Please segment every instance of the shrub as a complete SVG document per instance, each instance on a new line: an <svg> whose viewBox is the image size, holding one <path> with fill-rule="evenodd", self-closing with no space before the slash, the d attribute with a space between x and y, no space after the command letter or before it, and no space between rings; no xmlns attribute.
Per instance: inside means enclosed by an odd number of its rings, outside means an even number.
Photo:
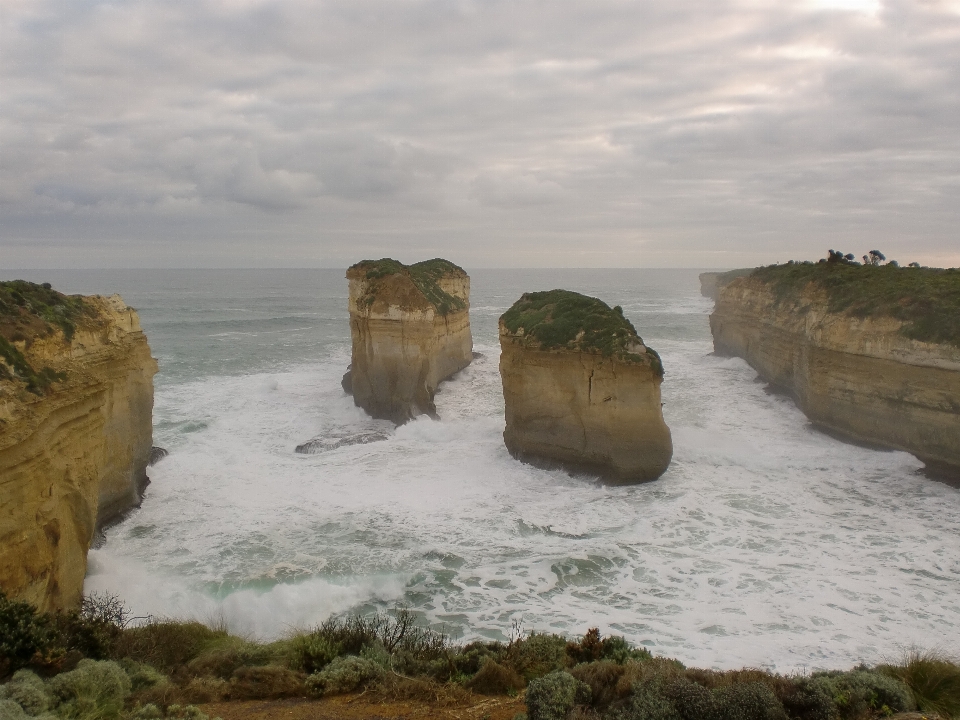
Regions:
<svg viewBox="0 0 960 720"><path fill-rule="evenodd" d="M522 676L528 681L565 668L568 664L566 650L567 640L561 636L549 634L532 634L525 639L519 640L509 646L506 653L506 661Z"/></svg>
<svg viewBox="0 0 960 720"><path fill-rule="evenodd" d="M800 720L832 720L836 717L836 713L831 695L821 684L813 682L811 678L799 678L778 695L782 703L791 717Z"/></svg>
<svg viewBox="0 0 960 720"><path fill-rule="evenodd" d="M565 671L556 671L531 681L526 691L526 705L529 720L563 720L570 711L578 704L586 704L590 702L590 688Z"/></svg>
<svg viewBox="0 0 960 720"><path fill-rule="evenodd" d="M240 667L234 673L230 685L229 693L231 699L272 699L305 695L304 679L302 675L287 668L276 666L263 666L259 667Z"/></svg>
<svg viewBox="0 0 960 720"><path fill-rule="evenodd" d="M321 671L307 678L306 685L311 692L318 695L333 695L351 692L383 676L385 671L381 665L369 659L356 656L343 656L335 659Z"/></svg>
<svg viewBox="0 0 960 720"><path fill-rule="evenodd" d="M181 687L174 685L156 687L154 693L143 693L144 698L155 698L163 704L169 705L172 700L178 703L200 703L218 702L227 698L230 693L230 683L220 678L202 677L190 679L185 686Z"/></svg>
<svg viewBox="0 0 960 720"><path fill-rule="evenodd" d="M48 689L41 678L31 671L22 669L16 672L11 681L4 685L0 686L0 697L14 701L31 716L36 716L52 708L55 702Z"/></svg>
<svg viewBox="0 0 960 720"><path fill-rule="evenodd" d="M85 659L80 661L75 670L60 674L51 680L49 686L52 694L62 702L57 714L65 718L92 719L117 718L123 705L123 700L131 693L131 681L120 665L112 661L100 661Z"/></svg>
<svg viewBox="0 0 960 720"><path fill-rule="evenodd" d="M671 702L662 695L658 686L647 684L638 684L628 698L614 707L605 716L605 720L683 720Z"/></svg>
<svg viewBox="0 0 960 720"><path fill-rule="evenodd" d="M19 704L10 699L0 698L0 720L30 720L30 718Z"/></svg>
<svg viewBox="0 0 960 720"><path fill-rule="evenodd" d="M707 720L713 718L715 714L715 705L713 694L706 688L685 678L679 678L666 682L663 686L663 695L671 700L679 715L685 720ZM656 682L647 686L653 691L656 687Z"/></svg>
<svg viewBox="0 0 960 720"><path fill-rule="evenodd" d="M293 640L293 666L309 674L316 673L325 667L343 652L343 645L331 638L322 626L315 631L309 634L297 636Z"/></svg>
<svg viewBox="0 0 960 720"><path fill-rule="evenodd" d="M0 677L31 663L47 664L63 654L63 649L56 647L56 634L49 617L40 613L29 603L8 600L5 594L0 590Z"/></svg>
<svg viewBox="0 0 960 720"><path fill-rule="evenodd" d="M131 720L161 720L164 716L163 711L156 705L152 703L147 704L139 707L132 713Z"/></svg>
<svg viewBox="0 0 960 720"><path fill-rule="evenodd" d="M619 699L620 695L617 690L617 686L625 671L624 666L609 660L604 660L599 662L580 664L569 671L573 677L589 686L591 690L592 706L598 709L605 709Z"/></svg>
<svg viewBox="0 0 960 720"><path fill-rule="evenodd" d="M164 620L158 620L139 627L129 628L124 631L117 644L116 653L117 657L127 657L138 662L150 665L163 672L169 673L197 657L213 642L228 637L226 631L212 629L198 622L183 622Z"/></svg>
<svg viewBox="0 0 960 720"><path fill-rule="evenodd" d="M66 649L79 651L84 657L95 659L106 659L112 657L129 618L128 610L120 599L112 595L94 593L83 597L79 611L58 612L52 619Z"/></svg>
<svg viewBox="0 0 960 720"><path fill-rule="evenodd" d="M212 640L199 655L188 662L186 666L187 672L194 676L212 676L224 679L230 679L237 669L248 666L259 666L268 664L271 660L271 654L267 648L260 644L233 637L228 637L221 640Z"/></svg>
<svg viewBox="0 0 960 720"><path fill-rule="evenodd" d="M478 672L488 659L502 662L506 653L506 648L502 643L496 642L487 643L479 642L472 642L462 648L453 656L452 661L457 673L464 675L472 675Z"/></svg>
<svg viewBox="0 0 960 720"><path fill-rule="evenodd" d="M906 657L901 665L880 667L879 671L902 682L908 686L919 709L923 711L936 713L949 717L960 717L960 666L938 653L913 651Z"/></svg>
<svg viewBox="0 0 960 720"><path fill-rule="evenodd" d="M475 676L466 683L466 687L475 692L486 695L500 695L522 689L525 684L523 678L519 676L513 668L503 666L492 659L488 658Z"/></svg>
<svg viewBox="0 0 960 720"><path fill-rule="evenodd" d="M866 670L857 670L848 672L837 671L814 674L810 683L820 686L831 698L843 720L854 720L873 711L889 714L913 709L914 705L908 689L903 683L886 675Z"/></svg>
<svg viewBox="0 0 960 720"><path fill-rule="evenodd" d="M645 648L632 648L622 636L610 636L603 639L601 657L618 663L623 664L631 660L638 661L648 660L652 658L652 654Z"/></svg>
<svg viewBox="0 0 960 720"><path fill-rule="evenodd" d="M169 678L149 665L145 665L125 658L120 664L131 680L131 690L134 692L164 684L169 683Z"/></svg>
<svg viewBox="0 0 960 720"><path fill-rule="evenodd" d="M718 720L788 720L783 706L769 686L758 682L748 682L723 686L714 691L714 717Z"/></svg>

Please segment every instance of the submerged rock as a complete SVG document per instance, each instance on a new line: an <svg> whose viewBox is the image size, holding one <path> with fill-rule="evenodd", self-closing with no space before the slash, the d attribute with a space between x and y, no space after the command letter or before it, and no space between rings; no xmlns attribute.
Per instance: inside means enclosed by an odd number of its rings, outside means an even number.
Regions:
<svg viewBox="0 0 960 720"><path fill-rule="evenodd" d="M169 452L165 449L154 445L151 449L148 460L148 465L152 466L168 456Z"/></svg>
<svg viewBox="0 0 960 720"><path fill-rule="evenodd" d="M399 424L423 414L436 415L433 399L439 383L468 365L472 358L472 338L469 319L469 277L462 269L446 260L436 259L407 266L389 258L376 261L363 261L349 268L346 276L349 281L349 307L352 343L352 363L342 382L344 389L353 394L355 404L376 418L387 419Z"/></svg>
<svg viewBox="0 0 960 720"><path fill-rule="evenodd" d="M383 431L375 431L341 435L333 435L315 438L299 445L295 449L295 453L306 454L317 454L348 446L376 442L389 439L390 433Z"/></svg>
<svg viewBox="0 0 960 720"><path fill-rule="evenodd" d="M152 450L153 375L158 371L136 313L117 296L65 296L44 285L16 281L0 283L0 587L10 598L30 602L43 611L74 607L81 598L88 549L97 531L139 503Z"/></svg>
<svg viewBox="0 0 960 720"><path fill-rule="evenodd" d="M619 307L611 308L600 300L562 289L525 294L500 318L501 372L506 416L505 443L512 456L537 464L552 464L599 473L611 481L629 483L657 479L667 468L672 456L671 434L663 419L660 391L663 371L659 355L645 345Z"/></svg>

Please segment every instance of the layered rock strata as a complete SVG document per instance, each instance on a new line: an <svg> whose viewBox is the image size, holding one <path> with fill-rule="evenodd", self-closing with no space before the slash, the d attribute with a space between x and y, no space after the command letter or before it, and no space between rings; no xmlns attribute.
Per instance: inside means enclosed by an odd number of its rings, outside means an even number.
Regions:
<svg viewBox="0 0 960 720"><path fill-rule="evenodd" d="M355 404L373 416L401 424L422 414L436 416L434 397L439 383L467 366L472 361L472 338L469 317L470 277L459 267L445 260L437 259L406 266L394 260L385 259L377 261L363 261L348 269L346 276L349 281L349 310L352 344L352 363L342 382L346 391L352 392Z"/></svg>
<svg viewBox="0 0 960 720"><path fill-rule="evenodd" d="M768 382L792 395L803 412L816 424L841 435L880 446L908 451L938 470L960 475L960 348L956 344L918 340L907 336L914 323L885 314L866 315L866 309L838 310L829 293L843 291L843 278L839 268L830 287L813 281L789 286L777 282L777 273L767 270L736 280L722 289L710 321L716 353L742 357ZM911 273L909 269L857 268L859 273ZM905 295L890 302L895 313L912 299ZM793 272L813 272L804 267Z"/></svg>
<svg viewBox="0 0 960 720"><path fill-rule="evenodd" d="M713 271L700 273L699 278L701 289L701 294L716 301L718 298L720 290L728 284L738 278L749 274L754 269L750 268L748 269L738 269L726 271Z"/></svg>
<svg viewBox="0 0 960 720"><path fill-rule="evenodd" d="M30 602L45 611L75 606L81 597L88 550L98 528L140 502L152 445L153 376L158 369L134 310L126 306L120 297L68 297L44 287L20 282L0 284L0 500L0 587L9 597Z"/></svg>
<svg viewBox="0 0 960 720"><path fill-rule="evenodd" d="M663 418L660 389L664 371L658 355L642 341L619 307L611 308L599 300L564 290L525 294L499 320L501 351L500 367L505 405L506 426L503 436L507 448L514 457L535 464L595 472L614 482L633 483L657 479L667 468L672 456L672 438Z"/></svg>

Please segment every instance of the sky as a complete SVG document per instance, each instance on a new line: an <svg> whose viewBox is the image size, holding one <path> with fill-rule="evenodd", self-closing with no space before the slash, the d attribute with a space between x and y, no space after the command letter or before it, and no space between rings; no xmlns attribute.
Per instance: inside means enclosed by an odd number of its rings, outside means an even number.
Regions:
<svg viewBox="0 0 960 720"><path fill-rule="evenodd" d="M161 267L344 267L360 259L391 256L407 263L439 255L469 267L736 267L823 257L829 247L859 255L876 248L903 263L960 267L960 0L274 0L113 0L0 0L0 268Z"/></svg>

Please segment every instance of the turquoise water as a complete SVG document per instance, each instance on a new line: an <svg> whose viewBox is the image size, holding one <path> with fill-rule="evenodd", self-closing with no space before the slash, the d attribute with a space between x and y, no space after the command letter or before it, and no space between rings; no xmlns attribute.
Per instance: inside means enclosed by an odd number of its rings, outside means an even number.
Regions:
<svg viewBox="0 0 960 720"><path fill-rule="evenodd" d="M814 430L788 399L770 394L741 359L713 357L707 318L713 303L699 295L696 271L472 270L471 320L479 359L443 387L437 398L440 422L423 418L399 428L367 418L339 388L350 353L343 270L174 271L16 272L70 292L119 292L137 309L161 369L156 379L155 442L171 452L154 468L143 507L109 532L105 546L92 552L86 589L119 592L137 613L222 619L235 630L269 638L337 613L407 604L455 637L505 637L516 619L528 630L580 633L594 625L689 663L720 667L763 666L784 670L881 661L914 644L937 647L960 632L960 491L922 476L912 455L849 446ZM658 482L627 488L607 488L593 478L531 468L514 461L503 448L496 319L523 291L557 287L579 290L619 305L665 361L664 412L676 443L673 465ZM293 449L315 437L330 446L343 437L375 433L384 440L304 456Z"/></svg>

